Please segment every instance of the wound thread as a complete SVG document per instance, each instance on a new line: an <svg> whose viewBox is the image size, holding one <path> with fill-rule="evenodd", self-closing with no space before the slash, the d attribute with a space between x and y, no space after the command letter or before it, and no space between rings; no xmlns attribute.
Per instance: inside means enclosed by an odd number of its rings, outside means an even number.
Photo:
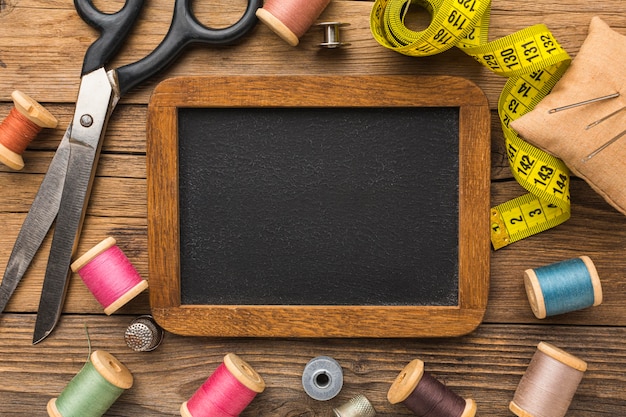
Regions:
<svg viewBox="0 0 626 417"><path fill-rule="evenodd" d="M527 370L523 376L514 394L514 398L509 405L509 409L518 416L523 417L531 416L536 417L564 417L587 368L587 363L548 343L540 342Z"/></svg>
<svg viewBox="0 0 626 417"><path fill-rule="evenodd" d="M116 246L115 238L108 237L83 255L71 265L72 270L80 275L84 283L103 307L106 314L110 315L148 287L147 281L143 280L132 264L120 248Z"/></svg>
<svg viewBox="0 0 626 417"><path fill-rule="evenodd" d="M0 161L12 169L19 170L23 169L24 165L22 154L27 147L37 135L43 127L56 127L58 120L37 102L20 91L16 90L11 95L15 105L0 125Z"/></svg>
<svg viewBox="0 0 626 417"><path fill-rule="evenodd" d="M429 374L424 371L424 364L421 360L415 359L408 364L400 373L390 388L387 395L389 402L393 404L402 403L417 416L422 417L473 417L476 413L476 403L470 399L466 400L455 393Z"/></svg>
<svg viewBox="0 0 626 417"><path fill-rule="evenodd" d="M133 383L133 377L129 370L112 355L104 351L96 350L90 355L89 359L78 374L74 376L59 396L50 400L47 406L48 416L53 417L101 417L122 394L125 390L130 388Z"/></svg>
<svg viewBox="0 0 626 417"><path fill-rule="evenodd" d="M422 417L438 417L461 416L466 404L465 400L450 390L444 385L429 374L425 372L416 388L403 403L408 408L416 415Z"/></svg>
<svg viewBox="0 0 626 417"><path fill-rule="evenodd" d="M36 136L41 131L41 127L32 122L18 111L14 106L8 115L0 126L0 143L13 152L20 154L24 152L28 145Z"/></svg>
<svg viewBox="0 0 626 417"><path fill-rule="evenodd" d="M257 9L256 16L285 41L292 46L298 45L300 37L306 32L329 4L331 0L267 0L262 8Z"/></svg>
<svg viewBox="0 0 626 417"><path fill-rule="evenodd" d="M536 317L540 319L547 317L574 311L601 304L602 300L602 287L595 266L588 256L581 257L567 260L538 268L525 270L524 281L527 294L532 310Z"/></svg>
<svg viewBox="0 0 626 417"><path fill-rule="evenodd" d="M182 404L180 410L182 417L236 417L250 404L257 394L263 392L265 388L265 383L259 374L235 354L229 353L225 357L223 362L196 391L189 400Z"/></svg>

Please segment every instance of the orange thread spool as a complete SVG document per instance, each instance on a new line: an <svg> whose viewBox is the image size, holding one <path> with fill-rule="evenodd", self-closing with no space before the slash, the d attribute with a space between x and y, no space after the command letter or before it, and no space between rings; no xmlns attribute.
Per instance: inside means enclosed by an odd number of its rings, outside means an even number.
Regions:
<svg viewBox="0 0 626 417"><path fill-rule="evenodd" d="M23 159L21 155L29 144L44 127L53 128L57 126L58 122L56 118L47 110L36 101L20 91L16 90L11 95L14 103L14 107L5 119L0 126L0 161L12 169L19 170L23 169L24 165Z"/></svg>
<svg viewBox="0 0 626 417"><path fill-rule="evenodd" d="M297 46L299 42L299 38L310 28L313 23L320 15L330 2L330 0L267 0L262 8L257 9L256 13L257 17L279 36L291 46Z"/></svg>

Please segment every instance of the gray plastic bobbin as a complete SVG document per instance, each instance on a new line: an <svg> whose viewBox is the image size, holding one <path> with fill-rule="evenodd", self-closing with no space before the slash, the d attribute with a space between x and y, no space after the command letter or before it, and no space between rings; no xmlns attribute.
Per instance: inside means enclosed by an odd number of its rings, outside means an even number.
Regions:
<svg viewBox="0 0 626 417"><path fill-rule="evenodd" d="M305 367L302 376L302 382L304 390L311 398L322 401L330 400L336 396L342 388L343 384L343 374L342 369L338 362L327 356L319 356L310 360Z"/></svg>
<svg viewBox="0 0 626 417"><path fill-rule="evenodd" d="M160 344L163 338L163 331L150 315L142 315L133 320L125 332L124 338L128 346L135 351L150 351L156 349Z"/></svg>

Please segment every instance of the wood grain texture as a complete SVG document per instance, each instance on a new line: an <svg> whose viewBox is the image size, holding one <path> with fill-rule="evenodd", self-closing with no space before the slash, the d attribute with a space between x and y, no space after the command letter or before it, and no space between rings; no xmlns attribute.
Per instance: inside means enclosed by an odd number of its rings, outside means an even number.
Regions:
<svg viewBox="0 0 626 417"><path fill-rule="evenodd" d="M610 207L580 179L572 179L572 218L561 226L492 253L489 302L482 326L466 337L446 339L291 339L182 337L167 333L163 344L153 353L134 353L125 346L122 333L135 316L149 311L148 293L139 296L114 315L108 318L76 274L72 277L63 317L54 334L40 345L30 345L50 240L49 236L0 320L0 416L45 415L45 402L59 394L88 358L84 324L88 324L93 347L106 350L120 359L134 373L136 385L121 397L105 416L176 416L181 402L189 398L230 350L240 355L261 374L269 385L242 416L296 417L330 416L332 408L358 393L366 394L381 416L411 416L410 410L386 403L385 394L400 369L413 358L425 360L426 370L463 396L477 400L479 416L512 416L506 407L540 340L547 341L587 361L589 366L568 413L568 417L626 416L626 284L626 218ZM321 18L350 22L342 36L352 47L334 51L321 51L316 46L322 34L312 30L302 37L300 46L292 48L260 24L241 44L227 48L192 47L166 72L149 81L124 99L110 120L79 251L85 251L108 235L113 235L140 273L148 278L146 147L145 137L148 100L157 83L174 76L221 75L385 74L462 76L474 82L486 93L492 111L491 200L493 206L524 193L511 177L502 143L502 134L494 108L505 80L490 73L457 49L424 60L405 57L378 46L368 31L371 2L333 0ZM26 213L73 112L83 54L97 33L78 18L71 0L1 0L0 5L0 116L8 114L12 90L20 89L46 106L61 121L57 129L45 129L24 153L26 168L18 173L0 165L0 273L3 269ZM626 34L623 0L593 2L578 0L493 0L490 40L534 24L544 22L574 58L587 34L590 17L597 15L622 34ZM597 266L606 299L600 306L543 320L534 319L523 289L523 270L582 255L589 255ZM299 381L304 366L310 358L324 354L335 357L344 368L345 387L335 401L320 403L305 396ZM144 56L160 41L167 29L173 2L151 1L115 64L127 63ZM245 1L215 0L194 3L204 21L220 25L235 20ZM94 1L109 12L120 8L122 0Z"/></svg>

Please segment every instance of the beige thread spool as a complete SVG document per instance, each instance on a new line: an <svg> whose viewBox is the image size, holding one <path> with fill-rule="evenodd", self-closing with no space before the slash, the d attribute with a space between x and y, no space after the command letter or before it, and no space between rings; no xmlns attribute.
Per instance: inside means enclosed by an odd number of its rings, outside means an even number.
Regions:
<svg viewBox="0 0 626 417"><path fill-rule="evenodd" d="M540 342L526 372L521 379L513 398L509 405L510 411L520 417L564 417L587 367L586 362L548 343Z"/></svg>

